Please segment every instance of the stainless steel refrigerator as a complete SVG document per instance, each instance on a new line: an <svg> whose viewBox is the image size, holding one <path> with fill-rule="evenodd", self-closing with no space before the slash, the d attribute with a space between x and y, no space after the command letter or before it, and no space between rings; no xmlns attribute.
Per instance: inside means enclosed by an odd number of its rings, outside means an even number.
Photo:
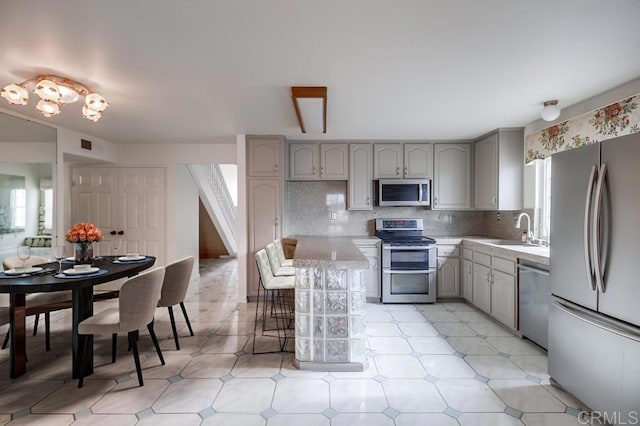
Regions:
<svg viewBox="0 0 640 426"><path fill-rule="evenodd" d="M558 384L573 394L593 410L615 424L632 424L640 418L640 132L555 154L552 159L551 190L551 289L548 354L549 374Z"/></svg>

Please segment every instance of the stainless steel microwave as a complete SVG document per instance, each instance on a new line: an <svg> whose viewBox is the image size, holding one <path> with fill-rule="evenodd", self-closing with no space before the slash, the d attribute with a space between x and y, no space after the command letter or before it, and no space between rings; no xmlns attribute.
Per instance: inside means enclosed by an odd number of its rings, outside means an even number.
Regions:
<svg viewBox="0 0 640 426"><path fill-rule="evenodd" d="M380 179L378 183L377 198L379 206L430 206L430 179Z"/></svg>

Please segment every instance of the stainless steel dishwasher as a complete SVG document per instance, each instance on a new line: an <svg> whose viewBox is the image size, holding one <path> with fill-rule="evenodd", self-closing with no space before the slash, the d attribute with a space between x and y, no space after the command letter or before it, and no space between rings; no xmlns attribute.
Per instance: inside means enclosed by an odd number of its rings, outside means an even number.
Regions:
<svg viewBox="0 0 640 426"><path fill-rule="evenodd" d="M549 266L528 261L520 260L518 265L519 283L519 327L522 334L529 339L546 349L548 340L548 327L549 309L550 289Z"/></svg>

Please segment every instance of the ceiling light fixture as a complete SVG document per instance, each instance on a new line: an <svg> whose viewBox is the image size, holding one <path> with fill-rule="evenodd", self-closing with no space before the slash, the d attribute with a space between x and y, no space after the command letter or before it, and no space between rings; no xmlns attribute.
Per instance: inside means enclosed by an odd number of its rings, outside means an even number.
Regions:
<svg viewBox="0 0 640 426"><path fill-rule="evenodd" d="M541 113L541 118L546 121L552 121L556 119L560 116L561 110L557 105L559 101L555 100L550 100L543 103L544 107Z"/></svg>
<svg viewBox="0 0 640 426"><path fill-rule="evenodd" d="M41 98L35 108L46 117L52 117L59 114L64 105L78 101L82 95L85 99L85 104L82 109L83 117L91 121L96 122L102 117L102 113L109 105L103 97L96 93L92 93L83 85L71 79L50 75L38 75L38 76L18 84L9 84L0 91L0 95L13 105L27 105L30 90Z"/></svg>
<svg viewBox="0 0 640 426"><path fill-rule="evenodd" d="M302 133L326 133L327 92L327 87L291 87L292 99Z"/></svg>

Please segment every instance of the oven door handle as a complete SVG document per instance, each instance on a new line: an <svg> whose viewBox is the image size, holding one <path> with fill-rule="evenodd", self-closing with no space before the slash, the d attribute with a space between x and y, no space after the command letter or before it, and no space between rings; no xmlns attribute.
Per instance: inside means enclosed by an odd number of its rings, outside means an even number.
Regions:
<svg viewBox="0 0 640 426"><path fill-rule="evenodd" d="M435 249L435 246L390 246L384 245L382 246L383 250L423 250L425 251Z"/></svg>
<svg viewBox="0 0 640 426"><path fill-rule="evenodd" d="M436 273L436 268L429 269L423 270L394 270L386 268L385 268L381 270L385 274L429 274Z"/></svg>

